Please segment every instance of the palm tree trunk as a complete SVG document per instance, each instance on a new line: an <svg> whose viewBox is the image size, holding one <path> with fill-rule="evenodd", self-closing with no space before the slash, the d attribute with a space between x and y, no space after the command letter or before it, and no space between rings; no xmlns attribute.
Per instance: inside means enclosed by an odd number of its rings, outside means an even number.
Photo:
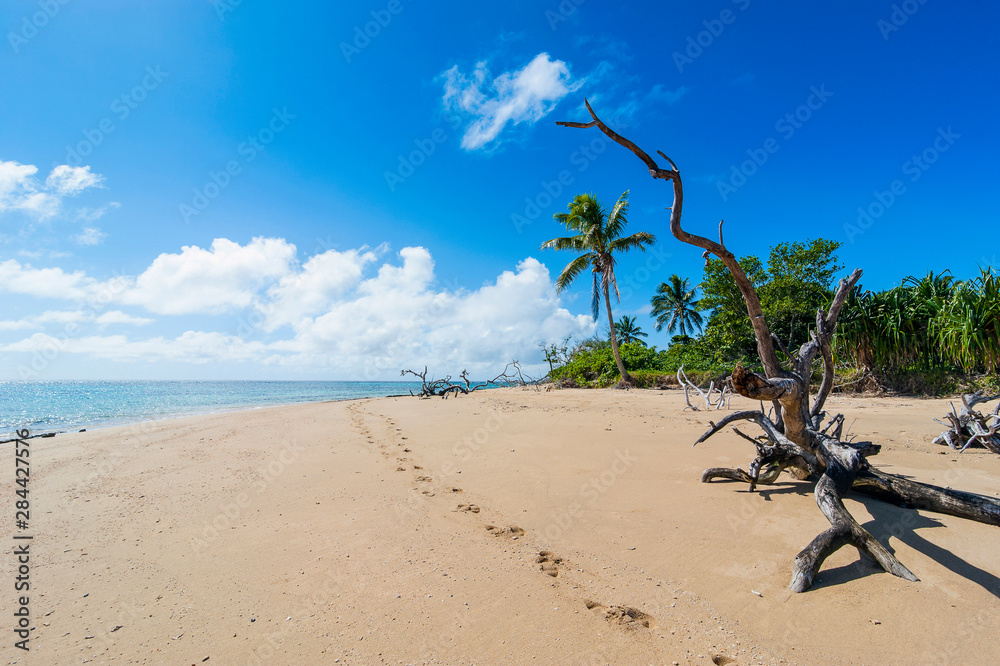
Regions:
<svg viewBox="0 0 1000 666"><path fill-rule="evenodd" d="M603 284L603 291L607 314L610 327L610 339L613 355L621 377L622 381L628 384L635 384L634 380L625 368L620 355L615 329L613 316L612 312L608 284Z"/></svg>

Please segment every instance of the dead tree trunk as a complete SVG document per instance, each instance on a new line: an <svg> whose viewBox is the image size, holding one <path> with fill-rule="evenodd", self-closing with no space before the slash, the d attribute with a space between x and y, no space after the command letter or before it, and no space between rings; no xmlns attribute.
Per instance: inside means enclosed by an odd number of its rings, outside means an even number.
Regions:
<svg viewBox="0 0 1000 666"><path fill-rule="evenodd" d="M834 372L831 341L839 315L849 293L861 277L860 268L840 282L828 310L818 310L811 338L794 354L782 349L792 361L790 371L782 368L775 349L775 339L764 317L758 295L733 254L724 245L721 221L718 242L682 229L683 186L677 165L661 151L657 152L672 168L661 168L645 151L604 124L586 101L591 123L561 122L556 124L577 128L597 127L609 138L628 149L646 164L651 177L672 183L674 199L670 219L670 233L680 241L704 250L703 256L715 255L726 265L742 295L754 331L764 377L737 365L730 376L733 390L746 397L775 405L775 421L759 410L731 413L712 426L695 444L700 443L731 423L742 420L754 421L764 432L755 440L736 429L737 433L754 444L757 454L746 472L741 469L713 468L704 471L702 482L723 478L750 483L750 487L772 483L787 469L796 479L817 478L814 492L817 504L832 525L796 556L790 588L798 593L807 590L825 558L846 544L869 555L891 574L913 581L918 579L852 517L841 500L852 490L901 506L944 513L994 525L1000 525L1000 501L987 497L944 489L887 474L870 466L867 458L878 453L880 447L869 442L841 441L844 416L836 415L823 427L824 404L833 386ZM812 366L818 357L823 361L823 379L810 407L810 382Z"/></svg>

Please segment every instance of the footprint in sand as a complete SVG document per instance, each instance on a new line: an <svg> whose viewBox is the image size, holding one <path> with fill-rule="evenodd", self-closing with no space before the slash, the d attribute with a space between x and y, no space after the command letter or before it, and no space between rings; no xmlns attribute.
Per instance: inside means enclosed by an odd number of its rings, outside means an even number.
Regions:
<svg viewBox="0 0 1000 666"><path fill-rule="evenodd" d="M616 605L606 608L601 604L591 600L587 599L583 601L588 609L599 613L608 621L624 627L628 629L638 629L639 627L650 628L656 628L655 622L651 616L633 607Z"/></svg>
<svg viewBox="0 0 1000 666"><path fill-rule="evenodd" d="M559 577L558 565L562 564L564 560L560 557L549 551L540 551L536 559L536 563L539 563L541 571L552 577Z"/></svg>
<svg viewBox="0 0 1000 666"><path fill-rule="evenodd" d="M415 470L420 470L424 469L422 467L418 465L414 465L413 468Z"/></svg>
<svg viewBox="0 0 1000 666"><path fill-rule="evenodd" d="M736 660L732 658L728 657L724 655L719 654L717 655L712 655L711 658L713 662L717 666L725 666L728 664L732 664L736 662Z"/></svg>
<svg viewBox="0 0 1000 666"><path fill-rule="evenodd" d="M397 467L396 470L398 472L403 471L407 471L405 467Z"/></svg>
<svg viewBox="0 0 1000 666"><path fill-rule="evenodd" d="M486 530L494 536L508 536L515 539L525 534L525 530L516 526L510 526L506 528L499 527L492 525L487 525Z"/></svg>
<svg viewBox="0 0 1000 666"><path fill-rule="evenodd" d="M450 488L450 492L455 493L461 493L464 491L460 488L454 487L452 488Z"/></svg>
<svg viewBox="0 0 1000 666"><path fill-rule="evenodd" d="M416 477L415 481L420 482L428 482L432 481L432 477L428 476L420 476Z"/></svg>
<svg viewBox="0 0 1000 666"><path fill-rule="evenodd" d="M465 512L480 513L480 507L475 504L459 504L455 511L458 512Z"/></svg>

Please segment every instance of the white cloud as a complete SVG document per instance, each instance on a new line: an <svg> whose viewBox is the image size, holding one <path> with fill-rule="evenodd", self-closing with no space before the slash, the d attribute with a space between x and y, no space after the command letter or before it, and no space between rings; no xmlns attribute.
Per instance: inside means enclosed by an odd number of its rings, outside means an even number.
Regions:
<svg viewBox="0 0 1000 666"><path fill-rule="evenodd" d="M120 301L127 304L140 305L153 312L161 314L212 313L242 309L251 306L260 287L288 275L296 252L295 246L282 239L257 237L244 246L224 238L215 239L208 250L193 246L183 246L180 254L160 254L135 281L135 285L123 295Z"/></svg>
<svg viewBox="0 0 1000 666"><path fill-rule="evenodd" d="M311 257L298 272L291 272L280 279L267 293L269 299L268 316L264 326L266 330L274 330L284 325L294 325L306 317L322 313L335 297L360 281L365 266L378 258L376 252L361 249L342 252L331 250Z"/></svg>
<svg viewBox="0 0 1000 666"><path fill-rule="evenodd" d="M61 195L73 196L90 187L99 187L104 180L103 175L91 173L89 166L73 167L66 165L59 165L52 170L46 180L46 187Z"/></svg>
<svg viewBox="0 0 1000 666"><path fill-rule="evenodd" d="M333 304L325 315L302 322L294 339L272 344L273 348L297 354L284 362L339 367L357 377L381 376L392 370L428 365L442 372L467 368L474 373L497 372L504 362L514 359L525 360L538 355L539 344L557 341L569 335L586 336L593 333L594 325L587 315L571 315L561 304L545 266L531 257L521 262L514 271L504 271L495 282L474 291L433 289L433 259L425 248L404 248L400 253L402 266L383 265L376 276L362 282L351 296Z"/></svg>
<svg viewBox="0 0 1000 666"><path fill-rule="evenodd" d="M74 237L74 239L78 244L87 246L100 244L106 238L107 234L95 227L85 227L82 232Z"/></svg>
<svg viewBox="0 0 1000 666"><path fill-rule="evenodd" d="M0 320L0 331L19 330L35 328L36 326L34 322L30 320Z"/></svg>
<svg viewBox="0 0 1000 666"><path fill-rule="evenodd" d="M686 86L681 86L675 90L671 90L660 84L655 84L646 97L650 100L657 102L663 102L669 105L674 105L691 90Z"/></svg>
<svg viewBox="0 0 1000 666"><path fill-rule="evenodd" d="M0 161L0 214L9 211L23 211L40 220L48 219L58 213L64 197L76 195L89 188L98 187L105 178L99 174L92 173L89 166L83 167L57 166L51 171L44 184L39 182L35 176L39 169L33 165L26 165L13 161Z"/></svg>
<svg viewBox="0 0 1000 666"><path fill-rule="evenodd" d="M76 210L74 215L75 219L88 223L95 222L106 214L110 210L120 208L120 203L113 201L94 209L83 207Z"/></svg>
<svg viewBox="0 0 1000 666"><path fill-rule="evenodd" d="M530 257L476 290L438 286L432 254L423 247L404 247L397 255L380 260L385 248L321 252L298 264L295 247L283 239L256 238L244 246L225 239L216 239L208 250L186 246L177 254L160 254L138 278L99 282L81 272L68 273L59 268L36 269L11 260L0 264L0 290L62 300L92 299L87 303L126 303L164 314L219 313L242 310L242 315L219 318L220 331L189 331L178 337L153 336L142 340L122 334L122 327L154 324L151 319L114 310L99 315L94 307L49 312L18 322L0 322L0 330L37 329L30 337L0 347L5 352L35 352L58 343L60 352L121 361L164 360L196 363L243 361L284 367L292 371L351 379L393 378L404 367L430 366L437 373L455 373L467 367L474 376L493 376L509 359L540 363L540 344L593 334L595 326L588 315L573 315L562 305L546 266ZM108 329L108 335L94 335L86 326ZM46 325L62 325L68 336L49 329ZM236 330L243 338L224 332Z"/></svg>
<svg viewBox="0 0 1000 666"><path fill-rule="evenodd" d="M113 324L132 325L141 326L153 323L155 319L146 318L130 315L118 310L114 310L103 313L95 318L95 322L101 326L105 326Z"/></svg>
<svg viewBox="0 0 1000 666"><path fill-rule="evenodd" d="M102 327L115 324L124 325L146 325L154 322L153 319L134 316L118 310L109 311L98 315L94 312L86 312L82 310L59 311L51 310L36 316L27 317L20 320L10 320L0 321L0 330L44 329L47 324L63 325L63 333L72 333L79 330L79 325L89 322L93 322Z"/></svg>
<svg viewBox="0 0 1000 666"><path fill-rule="evenodd" d="M444 102L446 107L467 114L471 119L462 140L462 147L468 150L479 149L494 140L508 123L536 122L552 111L561 99L581 86L584 80L573 80L567 64L560 60L551 60L547 53L540 53L522 69L512 72L504 72L493 78L485 62L479 62L470 76L461 73L457 65L444 72L445 82Z"/></svg>
<svg viewBox="0 0 1000 666"><path fill-rule="evenodd" d="M148 362L169 361L202 364L223 361L237 361L260 360L267 348L263 343L243 340L236 336L215 332L189 331L176 338L155 337L142 340L130 340L126 335L90 336L75 338L58 338L42 333L37 333L26 339L0 347L2 352L40 353L50 356L57 352L86 355L94 358L126 362L144 361Z"/></svg>
<svg viewBox="0 0 1000 666"><path fill-rule="evenodd" d="M103 283L89 277L82 271L68 273L59 268L32 268L30 264L22 264L15 260L0 261L0 291L4 291L38 297L78 301L90 299L98 299L107 303L126 288L127 282L116 277Z"/></svg>

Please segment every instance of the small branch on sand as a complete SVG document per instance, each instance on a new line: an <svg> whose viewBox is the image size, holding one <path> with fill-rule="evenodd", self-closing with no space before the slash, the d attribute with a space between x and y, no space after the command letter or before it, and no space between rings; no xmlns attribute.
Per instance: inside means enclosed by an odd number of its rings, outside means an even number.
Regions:
<svg viewBox="0 0 1000 666"><path fill-rule="evenodd" d="M717 387L715 381L711 381L706 393L688 378L681 365L678 370L677 375L677 380L684 389L687 406L685 410L689 408L695 411L699 411L698 406L691 404L689 397L689 389L696 391L704 401L706 410L728 408L732 392L728 379L725 379L720 382L721 388ZM719 397L713 397L713 393L719 391Z"/></svg>

